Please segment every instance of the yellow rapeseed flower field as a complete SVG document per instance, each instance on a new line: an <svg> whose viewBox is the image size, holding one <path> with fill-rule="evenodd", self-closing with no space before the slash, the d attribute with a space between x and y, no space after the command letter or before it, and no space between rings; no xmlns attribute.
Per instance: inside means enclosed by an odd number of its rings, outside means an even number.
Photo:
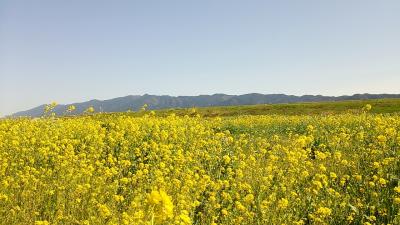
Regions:
<svg viewBox="0 0 400 225"><path fill-rule="evenodd" d="M221 118L204 118L196 115L159 117L156 113L148 113L140 118L122 114L99 114L69 117L57 117L51 116L35 119L0 119L0 224L215 224L400 224L400 115L369 114L370 106L363 112L358 114L295 116L272 115L266 116L240 116Z"/></svg>

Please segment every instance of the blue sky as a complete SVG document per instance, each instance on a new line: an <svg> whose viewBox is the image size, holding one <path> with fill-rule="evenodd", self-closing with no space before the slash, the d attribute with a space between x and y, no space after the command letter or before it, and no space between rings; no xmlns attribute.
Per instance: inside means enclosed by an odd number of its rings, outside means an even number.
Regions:
<svg viewBox="0 0 400 225"><path fill-rule="evenodd" d="M66 1L50 0L36 1L0 0L0 116L53 101L68 103L97 99L105 99L132 94L144 94L191 95L221 93L234 94L254 93L280 93L300 95L307 94L339 95L359 93L400 93L400 1L350 0L323 1L317 0L267 1L209 0L195 1L185 0L133 1L70 0Z"/></svg>

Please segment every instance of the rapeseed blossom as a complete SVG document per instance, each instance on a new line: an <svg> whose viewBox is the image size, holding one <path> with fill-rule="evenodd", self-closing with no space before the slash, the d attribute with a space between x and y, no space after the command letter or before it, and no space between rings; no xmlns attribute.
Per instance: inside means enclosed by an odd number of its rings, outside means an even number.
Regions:
<svg viewBox="0 0 400 225"><path fill-rule="evenodd" d="M143 116L135 117L128 114L94 114L94 108L82 116L5 119L0 120L0 224L219 224L395 224L400 222L400 188L398 178L400 155L400 115L367 114L367 106L365 112L358 114L321 115L311 116L239 116L223 118L201 118L193 109L188 116L171 115L163 117L153 112L142 111ZM48 114L57 106L54 102L48 106Z"/></svg>

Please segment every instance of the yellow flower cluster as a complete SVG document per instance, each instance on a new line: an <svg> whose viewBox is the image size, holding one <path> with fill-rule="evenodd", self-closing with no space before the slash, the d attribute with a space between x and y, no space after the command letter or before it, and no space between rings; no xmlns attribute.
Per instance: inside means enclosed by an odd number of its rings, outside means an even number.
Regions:
<svg viewBox="0 0 400 225"><path fill-rule="evenodd" d="M155 112L144 112L145 116L135 117L130 114L93 114L93 107L84 116L68 117L45 117L38 119L0 119L0 224L215 224L400 224L400 115L372 115L366 112L357 115L353 114L305 116L240 116L225 118L200 118L195 111L186 116L159 117ZM49 110L55 107L55 103L49 106Z"/></svg>

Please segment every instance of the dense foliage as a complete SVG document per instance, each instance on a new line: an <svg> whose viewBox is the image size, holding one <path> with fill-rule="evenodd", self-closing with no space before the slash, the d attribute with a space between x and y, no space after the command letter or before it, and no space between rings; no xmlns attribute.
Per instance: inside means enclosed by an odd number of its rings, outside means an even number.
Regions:
<svg viewBox="0 0 400 225"><path fill-rule="evenodd" d="M400 224L400 115L373 115L365 112L358 114L299 116L241 116L225 118L203 118L199 116L177 116L159 117L150 112L140 118L117 114L56 118L52 117L36 119L0 119L0 224Z"/></svg>

